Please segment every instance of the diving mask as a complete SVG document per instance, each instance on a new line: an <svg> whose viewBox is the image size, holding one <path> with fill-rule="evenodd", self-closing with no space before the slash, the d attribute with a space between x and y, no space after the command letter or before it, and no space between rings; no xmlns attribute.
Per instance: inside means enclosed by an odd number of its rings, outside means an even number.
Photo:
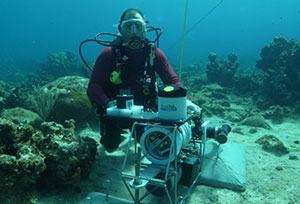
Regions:
<svg viewBox="0 0 300 204"><path fill-rule="evenodd" d="M143 19L139 19L135 18L133 19L129 19L122 22L120 26L122 34L125 35L138 37L143 38L145 37L146 29L146 24L144 20Z"/></svg>
<svg viewBox="0 0 300 204"><path fill-rule="evenodd" d="M146 29L146 23L143 18L142 18L137 17L126 20L122 21L122 22L120 25L120 31L122 36L123 44L124 45L134 50L139 49L145 46L145 38L147 30Z"/></svg>

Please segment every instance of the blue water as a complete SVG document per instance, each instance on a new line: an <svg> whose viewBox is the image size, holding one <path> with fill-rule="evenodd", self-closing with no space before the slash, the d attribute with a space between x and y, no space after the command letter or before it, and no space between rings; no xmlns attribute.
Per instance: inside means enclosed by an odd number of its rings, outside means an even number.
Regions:
<svg viewBox="0 0 300 204"><path fill-rule="evenodd" d="M46 61L47 53L65 50L71 50L78 56L78 44L85 39L92 38L99 32L118 32L116 26L119 21L120 14L127 8L134 7L144 12L151 25L162 28L164 32L160 40L160 47L166 54L172 64L179 64L180 45L186 1L182 0L111 0L107 1L93 0L54 0L50 1L34 0L0 0L0 60L8 58L19 61L28 60ZM300 0L225 0L215 10L186 35L184 49L184 64L193 63L200 63L206 61L209 52L215 52L220 56L224 56L231 52L237 53L241 59L257 60L262 47L270 43L275 36L282 35L288 38L300 39ZM209 12L221 0L189 0L187 23L187 31ZM103 47L93 44L84 45L84 53L88 60L94 61Z"/></svg>

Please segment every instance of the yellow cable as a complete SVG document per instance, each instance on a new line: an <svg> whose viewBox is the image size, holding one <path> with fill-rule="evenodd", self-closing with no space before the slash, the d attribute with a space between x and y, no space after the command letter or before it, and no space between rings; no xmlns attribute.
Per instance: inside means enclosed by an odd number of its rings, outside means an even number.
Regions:
<svg viewBox="0 0 300 204"><path fill-rule="evenodd" d="M181 46L180 61L179 68L179 79L181 80L182 65L183 61L183 53L184 43L185 31L186 27L187 15L188 4L188 0L186 0L185 14L184 21L183 31L182 35Z"/></svg>

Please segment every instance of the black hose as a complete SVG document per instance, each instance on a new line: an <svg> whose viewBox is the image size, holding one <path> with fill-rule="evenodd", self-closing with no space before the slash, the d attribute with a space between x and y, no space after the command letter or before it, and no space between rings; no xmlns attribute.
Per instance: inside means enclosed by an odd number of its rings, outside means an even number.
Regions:
<svg viewBox="0 0 300 204"><path fill-rule="evenodd" d="M162 34L162 32L163 32L161 28L156 28L151 26L147 26L147 32L150 32L155 31L156 37L153 42L154 43L158 44L155 46L158 47L159 47L159 39Z"/></svg>
<svg viewBox="0 0 300 204"><path fill-rule="evenodd" d="M86 66L87 66L90 71L94 70L93 69L92 67L88 65L88 64L84 58L82 54L82 52L81 48L84 43L89 42L93 42L97 40L95 39L89 39L82 41L79 46L79 52L81 59Z"/></svg>
<svg viewBox="0 0 300 204"><path fill-rule="evenodd" d="M103 32L96 34L95 38L93 39L88 39L81 42L79 46L79 53L80 57L83 62L88 68L91 71L93 71L93 68L87 63L82 54L82 45L87 42L96 42L101 45L104 46L112 46L112 43L113 41L99 39L99 37L103 35L107 35L119 38L121 37L120 35L111 33ZM156 37L154 41L152 42L155 43L156 41L157 45L158 48L159 44L159 37L160 37L162 33L162 29L149 26L150 30L147 30L147 32L155 31L156 35Z"/></svg>
<svg viewBox="0 0 300 204"><path fill-rule="evenodd" d="M98 38L103 35L108 35L113 36L118 38L122 37L120 35L111 33L103 32L99 32L101 33L96 34L95 39L95 41L99 44L103 46L111 46L111 42L113 41L98 39Z"/></svg>

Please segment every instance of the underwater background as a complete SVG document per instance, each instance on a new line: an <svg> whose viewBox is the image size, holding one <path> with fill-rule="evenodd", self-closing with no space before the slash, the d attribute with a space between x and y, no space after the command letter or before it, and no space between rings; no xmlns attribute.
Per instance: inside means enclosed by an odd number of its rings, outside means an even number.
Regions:
<svg viewBox="0 0 300 204"><path fill-rule="evenodd" d="M0 0L0 204L78 204L89 192L98 192L105 193L107 189L103 185L108 178L113 184L110 191L111 195L130 200L130 196L121 182L120 171L128 141L128 132L124 133L124 139L117 151L111 154L106 152L99 142L99 119L86 94L90 72L84 66L77 51L82 40L93 39L98 32L118 33L117 28L121 13L128 8L139 8L145 15L149 25L164 29L159 44L177 74L179 71L179 61L186 0L112 0L108 1L90 0L63 0L41 1ZM228 140L246 147L247 181L239 191L202 185L197 185L187 203L246 204L300 204L300 194L299 162L300 154L300 25L300 0L188 0L187 25L185 35L182 72L180 80L188 91L189 98L202 109L204 119L215 125L229 124L232 128ZM90 41L82 47L83 54L89 65L93 65L97 57L104 47ZM150 203L166 203L164 198L153 197ZM129 158L130 163L134 166L134 158ZM154 39L153 32L148 38Z"/></svg>
<svg viewBox="0 0 300 204"><path fill-rule="evenodd" d="M144 0L120 0L104 1L92 0L82 1L60 0L45 1L31 0L27 1L13 0L1 0L0 5L1 32L0 37L0 59L7 58L14 58L18 61L27 60L42 61L46 58L48 52L56 52L67 49L78 55L78 44L85 39L92 38L99 32L109 32L116 33L120 15L125 9L132 7L142 10L152 26L163 28L163 34L160 40L160 47L166 54L172 64L178 64L185 8L185 1L181 0L148 1ZM288 0L284 1L278 0L246 0L242 1L236 0L218 0L196 1L190 0L188 9L187 24L184 52L184 63L199 63L206 59L209 52L215 52L222 56L230 52L235 52L243 59L255 60L259 55L261 47L267 44L276 36L281 35L285 37L299 39L300 35L300 2L296 0ZM88 60L94 60L103 47L92 44L85 47L84 53ZM221 2L219 6L210 13L209 12Z"/></svg>

